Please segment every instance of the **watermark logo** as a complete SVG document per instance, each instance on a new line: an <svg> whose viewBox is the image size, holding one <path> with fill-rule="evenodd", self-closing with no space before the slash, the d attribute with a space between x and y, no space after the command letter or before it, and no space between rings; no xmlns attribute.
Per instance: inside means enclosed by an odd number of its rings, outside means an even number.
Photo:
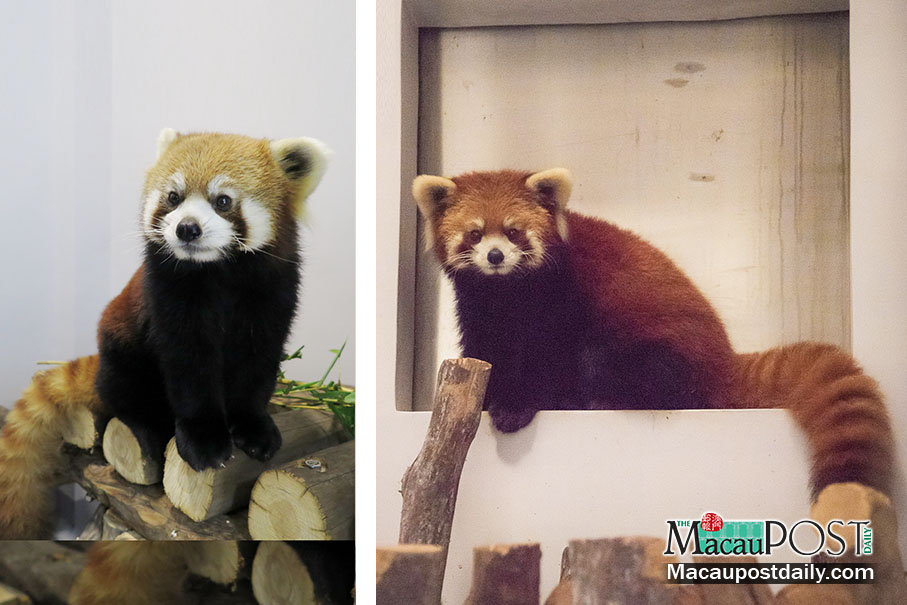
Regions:
<svg viewBox="0 0 907 605"><path fill-rule="evenodd" d="M832 520L823 525L811 519L803 519L788 527L785 523L775 520L756 520L726 521L716 512L707 512L698 520L666 520L668 527L665 555L683 555L689 552L695 555L771 555L774 549L786 547L797 554L807 557L822 553L834 557L843 555L847 548L847 538L851 538L855 556L872 555L872 531L869 520Z"/></svg>

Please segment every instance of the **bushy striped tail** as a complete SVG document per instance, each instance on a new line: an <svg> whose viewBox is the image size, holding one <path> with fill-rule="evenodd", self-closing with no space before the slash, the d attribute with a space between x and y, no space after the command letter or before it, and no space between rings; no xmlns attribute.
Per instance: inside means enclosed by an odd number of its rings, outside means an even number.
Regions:
<svg viewBox="0 0 907 605"><path fill-rule="evenodd" d="M737 400L743 408L788 408L807 435L812 465L810 485L814 499L826 485L843 482L859 482L889 495L893 455L893 439L888 414L877 382L865 374L853 358L833 345L803 342L758 353L738 355L737 382L740 388Z"/></svg>
<svg viewBox="0 0 907 605"><path fill-rule="evenodd" d="M174 605L183 602L182 583L188 572L183 553L192 544L182 542L111 541L95 543L89 551L86 564L70 591L68 602L72 605L115 605L127 603L131 605L156 605L162 603Z"/></svg>
<svg viewBox="0 0 907 605"><path fill-rule="evenodd" d="M98 368L97 355L74 360L54 368L37 373L7 417L0 433L0 539L37 539L46 537L49 532L48 518L51 507L51 496L54 472L60 463L60 451L63 441L62 433L72 414L83 407L95 412L101 405L95 389L95 379Z"/></svg>

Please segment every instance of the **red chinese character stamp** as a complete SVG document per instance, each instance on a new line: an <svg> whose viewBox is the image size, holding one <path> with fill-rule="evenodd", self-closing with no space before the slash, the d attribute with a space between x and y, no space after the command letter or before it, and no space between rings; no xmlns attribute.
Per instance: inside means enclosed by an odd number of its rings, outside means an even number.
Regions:
<svg viewBox="0 0 907 605"><path fill-rule="evenodd" d="M703 515L700 521L700 527L705 531L718 531L722 529L723 525L723 519L716 513L708 512Z"/></svg>

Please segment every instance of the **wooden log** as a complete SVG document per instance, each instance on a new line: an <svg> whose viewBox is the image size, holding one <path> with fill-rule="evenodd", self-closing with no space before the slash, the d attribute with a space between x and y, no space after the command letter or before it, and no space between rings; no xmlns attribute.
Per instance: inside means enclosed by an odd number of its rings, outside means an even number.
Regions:
<svg viewBox="0 0 907 605"><path fill-rule="evenodd" d="M148 540L220 540L249 539L246 512L222 515L200 522L194 522L176 508L165 494L161 485L143 486L127 482L108 464L88 463L78 482L103 505L113 510L126 524Z"/></svg>
<svg viewBox="0 0 907 605"><path fill-rule="evenodd" d="M6 585L0 584L0 605L31 605L32 601L26 594L11 587Z"/></svg>
<svg viewBox="0 0 907 605"><path fill-rule="evenodd" d="M490 364L476 359L462 358L443 361L439 371L433 411L427 434L420 452L403 476L401 489L403 500L399 543L404 544L435 544L442 546L441 577L442 583L460 477L465 459L480 422L482 406L491 368ZM440 591L436 596L436 602L440 602Z"/></svg>
<svg viewBox="0 0 907 605"><path fill-rule="evenodd" d="M127 481L141 485L150 485L160 482L163 476L163 452L145 452L130 428L118 419L114 418L109 421L103 436L103 453L105 458L116 470Z"/></svg>
<svg viewBox="0 0 907 605"><path fill-rule="evenodd" d="M62 429L62 436L64 441L81 449L88 450L99 445L109 417L94 412L83 406L76 406L70 412Z"/></svg>
<svg viewBox="0 0 907 605"><path fill-rule="evenodd" d="M286 539L291 540L354 540L355 490L355 441L349 441L265 472L258 478L251 493L248 516L249 532L254 540Z"/></svg>
<svg viewBox="0 0 907 605"><path fill-rule="evenodd" d="M0 582L10 585L30 595L37 603L60 604L67 603L67 596L76 577L83 568L86 558L85 553L69 548L65 545L48 541L0 541Z"/></svg>
<svg viewBox="0 0 907 605"><path fill-rule="evenodd" d="M376 605L394 605L405 603L415 605L438 605L438 596L441 592L444 564L444 550L440 545L407 544L376 549Z"/></svg>
<svg viewBox="0 0 907 605"><path fill-rule="evenodd" d="M820 492L810 510L810 518L824 527L832 520L856 521L868 520L871 531L872 553L857 556L855 552L858 545L862 546L862 536L857 536L855 526L837 526L836 530L846 542L845 552L837 557L828 557L827 562L869 564L874 565L874 582L870 584L845 584L839 585L847 588L855 603L907 603L907 583L897 539L898 532L896 514L890 498L884 494L870 487L856 483L838 483L827 486ZM817 594L816 598L824 598L833 591L814 591L805 586L787 596L791 603L795 594L808 600L811 594Z"/></svg>
<svg viewBox="0 0 907 605"><path fill-rule="evenodd" d="M101 525L101 540L129 539L128 534L135 534L127 522L123 519L113 510L107 509L103 515Z"/></svg>
<svg viewBox="0 0 907 605"><path fill-rule="evenodd" d="M253 485L262 472L339 443L345 439L346 431L330 413L313 410L296 410L272 416L283 438L283 445L270 461L264 463L250 458L235 447L233 454L223 467L199 472L192 469L179 455L173 438L166 448L163 484L165 492L176 507L195 521L200 521L247 506Z"/></svg>
<svg viewBox="0 0 907 605"><path fill-rule="evenodd" d="M298 556L295 550L285 543L278 541L261 542L255 556L252 569L252 584L254 596L260 605L280 605L292 603L302 605L315 604L315 585L307 567Z"/></svg>
<svg viewBox="0 0 907 605"><path fill-rule="evenodd" d="M687 602L692 595L681 586L665 584L667 563L677 562L677 558L663 555L664 539L650 537L628 537L587 540L571 540L562 562L561 582L545 603L550 605L565 603L627 603L670 604L682 598Z"/></svg>
<svg viewBox="0 0 907 605"><path fill-rule="evenodd" d="M474 548L473 573L472 589L465 605L523 605L527 603L538 603L540 595L540 569L541 551L538 543L531 544L483 546Z"/></svg>
<svg viewBox="0 0 907 605"><path fill-rule="evenodd" d="M183 542L186 547L183 555L190 572L208 579L216 583L225 585L234 583L238 578L243 562L238 543L234 541L203 541L201 542Z"/></svg>

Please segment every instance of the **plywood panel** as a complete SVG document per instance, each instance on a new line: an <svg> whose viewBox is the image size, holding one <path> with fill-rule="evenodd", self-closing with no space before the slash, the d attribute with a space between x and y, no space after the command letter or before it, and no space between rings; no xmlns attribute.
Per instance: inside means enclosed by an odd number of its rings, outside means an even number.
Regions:
<svg viewBox="0 0 907 605"><path fill-rule="evenodd" d="M804 339L824 340L850 348L848 237L848 39L846 13L713 22L422 30L420 65L419 171L449 175L476 169L569 167L575 176L572 207L633 229L667 252L693 278L719 310L737 350L755 350ZM414 407L421 410L430 401L438 360L459 354L450 286L428 254L421 252L416 268Z"/></svg>

